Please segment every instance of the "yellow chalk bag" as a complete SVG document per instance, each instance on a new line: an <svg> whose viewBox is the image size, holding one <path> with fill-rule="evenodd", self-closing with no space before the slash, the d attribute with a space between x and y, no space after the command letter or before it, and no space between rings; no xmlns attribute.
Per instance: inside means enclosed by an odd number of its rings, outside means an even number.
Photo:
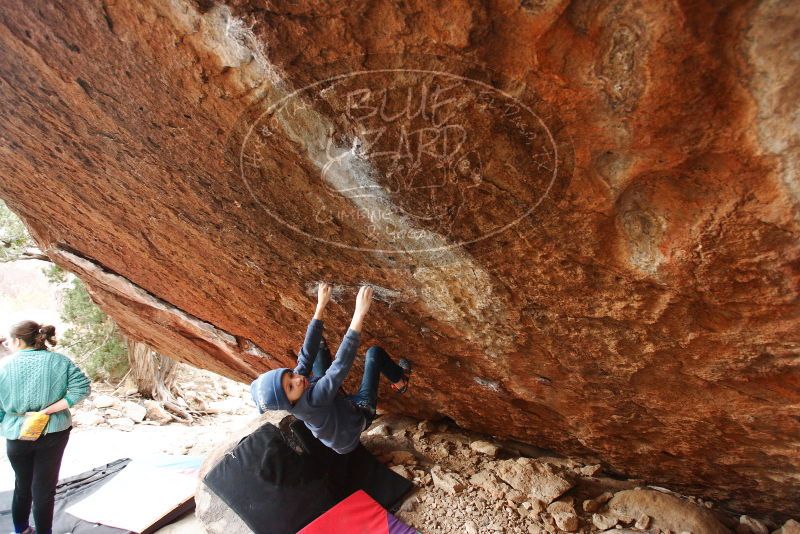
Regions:
<svg viewBox="0 0 800 534"><path fill-rule="evenodd" d="M20 430L19 440L34 441L38 439L45 428L49 420L49 415L43 412L27 412L24 417Z"/></svg>

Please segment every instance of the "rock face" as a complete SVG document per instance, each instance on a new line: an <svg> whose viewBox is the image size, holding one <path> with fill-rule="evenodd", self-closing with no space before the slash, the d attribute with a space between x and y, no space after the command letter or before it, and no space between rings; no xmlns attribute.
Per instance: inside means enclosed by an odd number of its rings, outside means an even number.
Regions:
<svg viewBox="0 0 800 534"><path fill-rule="evenodd" d="M464 427L602 460L604 467L719 500L740 512L800 514L798 443L800 432L798 219L800 200L798 122L800 22L791 2L711 1L692 4L624 1L503 2L493 7L464 2L404 4L229 1L53 2L12 0L0 12L2 145L0 196L23 218L49 257L86 281L95 299L127 333L174 357L246 382L269 367L290 366L313 308L313 284L322 279L335 283L335 302L326 320L328 341L336 347L359 283L374 283L379 302L368 321L363 345L379 342L393 355L415 361L414 393L384 401L386 409L431 418L445 415Z"/></svg>

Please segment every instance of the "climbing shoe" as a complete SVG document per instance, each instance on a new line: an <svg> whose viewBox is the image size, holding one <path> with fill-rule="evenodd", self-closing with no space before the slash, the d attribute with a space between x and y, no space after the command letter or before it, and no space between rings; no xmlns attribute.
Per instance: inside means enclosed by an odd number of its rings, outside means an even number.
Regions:
<svg viewBox="0 0 800 534"><path fill-rule="evenodd" d="M401 359L396 363L403 369L403 373L402 378L397 382L390 385L397 392L395 393L399 395L404 393L408 390L410 378L412 374L412 365L410 361L406 359Z"/></svg>
<svg viewBox="0 0 800 534"><path fill-rule="evenodd" d="M356 408L363 412L368 421L372 421L376 415L376 409L367 401L361 400L356 401L352 401Z"/></svg>

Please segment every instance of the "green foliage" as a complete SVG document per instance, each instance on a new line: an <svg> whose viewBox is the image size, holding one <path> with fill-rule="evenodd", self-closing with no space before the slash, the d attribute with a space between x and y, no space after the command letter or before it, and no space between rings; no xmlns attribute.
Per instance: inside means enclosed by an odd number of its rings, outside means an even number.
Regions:
<svg viewBox="0 0 800 534"><path fill-rule="evenodd" d="M12 261L21 256L22 252L31 247L36 247L34 243L22 221L12 212L2 200L0 200L0 262L5 261Z"/></svg>
<svg viewBox="0 0 800 534"><path fill-rule="evenodd" d="M43 272L45 276L50 283L54 285L59 285L64 284L68 281L69 277L69 273L61 268L57 264L51 263L47 267L43 268Z"/></svg>
<svg viewBox="0 0 800 534"><path fill-rule="evenodd" d="M114 321L92 302L84 284L75 276L68 287L64 289L61 314L63 320L71 325L62 337L62 343L75 354L79 363L92 379L119 379L128 371L128 355L127 344Z"/></svg>
<svg viewBox="0 0 800 534"><path fill-rule="evenodd" d="M78 363L92 379L117 379L122 377L129 368L127 344L114 321L92 302L87 290L81 280L52 263L43 270L49 282L63 287L61 309L62 319L70 325L60 338L58 347L75 356ZM23 251L36 246L23 223L4 203L0 200L0 261L12 261L21 256Z"/></svg>

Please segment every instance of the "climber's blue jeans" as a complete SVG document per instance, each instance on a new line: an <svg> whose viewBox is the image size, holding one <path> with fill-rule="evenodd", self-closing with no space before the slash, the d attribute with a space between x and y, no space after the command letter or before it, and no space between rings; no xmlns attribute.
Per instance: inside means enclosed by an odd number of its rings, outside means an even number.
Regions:
<svg viewBox="0 0 800 534"><path fill-rule="evenodd" d="M372 346L366 351L364 372L359 390L356 394L347 397L354 405L367 412L367 427L374 417L377 406L378 389L380 373L393 383L402 379L403 370L400 366L393 362L385 350L378 346ZM323 338L313 364L312 370L314 377L321 377L331 364L331 354Z"/></svg>

